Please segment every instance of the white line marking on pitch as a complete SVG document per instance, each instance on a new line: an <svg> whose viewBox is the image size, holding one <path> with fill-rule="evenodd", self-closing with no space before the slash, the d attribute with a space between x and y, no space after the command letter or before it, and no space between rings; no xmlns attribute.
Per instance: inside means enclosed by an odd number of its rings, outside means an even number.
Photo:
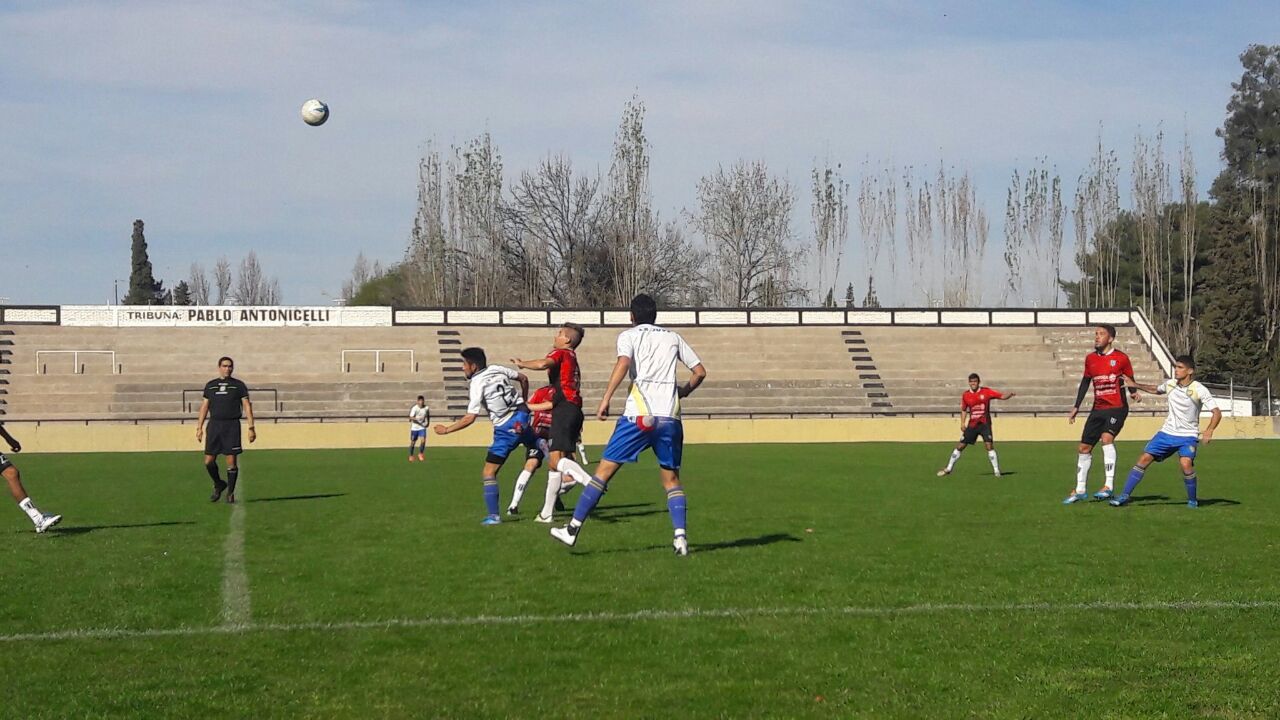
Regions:
<svg viewBox="0 0 1280 720"><path fill-rule="evenodd" d="M1185 612L1231 610L1280 610L1280 601L1231 601L1189 600L1157 602L1033 603L1003 604L922 604L905 606L867 607L850 606L827 608L806 607L645 610L630 612L575 613L555 615L505 615L447 616L359 621L296 623L226 624L209 627L183 627L156 629L103 628L0 635L0 642L94 639L125 639L265 633L323 632L439 627L523 625L589 622L604 623L691 619L747 619L759 617L885 617L906 615L1102 611L1164 611Z"/></svg>
<svg viewBox="0 0 1280 720"><path fill-rule="evenodd" d="M231 630L244 630L249 628L252 622L249 584L245 559L245 513L243 501L237 501L232 508L228 533L224 548L224 559L222 593L222 627ZM242 486L238 486L236 491L242 491Z"/></svg>

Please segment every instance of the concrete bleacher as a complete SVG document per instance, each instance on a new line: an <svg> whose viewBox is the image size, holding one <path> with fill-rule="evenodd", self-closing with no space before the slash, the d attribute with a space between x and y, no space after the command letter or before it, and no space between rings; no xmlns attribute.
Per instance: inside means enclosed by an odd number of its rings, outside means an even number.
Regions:
<svg viewBox="0 0 1280 720"><path fill-rule="evenodd" d="M5 420L191 420L201 400L196 390L216 374L216 359L223 354L236 358L236 374L251 385L257 416L283 421L322 418L400 419L417 395L425 395L436 419L465 413L467 391L457 351L470 344L485 347L491 362L507 364L510 357L539 358L551 348L554 327L439 325L386 327L174 328L129 328L10 325L7 329ZM793 326L678 327L710 372L708 382L682 404L687 417L794 416L955 413L970 372L981 373L984 384L1019 395L996 408L1008 413L1064 413L1073 400L1085 354L1093 347L1091 327L1017 326L983 327L864 326ZM593 412L613 366L617 327L590 327L579 353L587 412ZM1152 354L1132 327L1122 327L1116 344L1131 356L1139 380L1153 382L1162 375ZM108 350L116 355L82 355L77 368L68 354L35 354L51 350ZM376 367L372 352L348 353L345 365L340 358L342 350L413 350L412 363L406 353L386 353ZM1163 403L1147 397L1135 410L1163 413ZM625 381L611 408L620 413L626 394ZM528 372L534 388L546 382L544 372Z"/></svg>

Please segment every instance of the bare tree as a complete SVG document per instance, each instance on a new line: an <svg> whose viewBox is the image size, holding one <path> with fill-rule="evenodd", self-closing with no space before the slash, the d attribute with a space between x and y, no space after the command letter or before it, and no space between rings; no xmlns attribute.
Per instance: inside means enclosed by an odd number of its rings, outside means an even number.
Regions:
<svg viewBox="0 0 1280 720"><path fill-rule="evenodd" d="M235 286L234 297L236 304L249 306L278 304L280 297L278 280L274 278L268 279L254 251L250 251L240 264Z"/></svg>
<svg viewBox="0 0 1280 720"><path fill-rule="evenodd" d="M1114 306L1119 282L1120 248L1116 233L1120 207L1118 184L1118 161L1114 152L1104 148L1100 131L1096 150L1088 169L1078 181L1073 212L1076 240L1076 261L1081 273L1079 300L1082 308Z"/></svg>
<svg viewBox="0 0 1280 720"><path fill-rule="evenodd" d="M208 278L204 267L199 263L192 263L190 270L189 287L192 304L197 305L208 305L210 300L210 287Z"/></svg>
<svg viewBox="0 0 1280 720"><path fill-rule="evenodd" d="M897 189L893 169L886 164L882 167L872 167L871 162L864 162L857 200L859 211L859 227L867 260L868 286L863 305L870 307L880 307L880 300L874 288L874 280L881 269L881 257L887 255L888 271L891 286L896 272L895 268L897 213Z"/></svg>
<svg viewBox="0 0 1280 720"><path fill-rule="evenodd" d="M1155 139L1144 137L1141 131L1136 135L1132 171L1133 212L1142 268L1142 304L1146 312L1164 333L1170 328L1172 274L1170 224L1167 214L1170 200L1169 168L1163 156L1163 132L1158 130Z"/></svg>
<svg viewBox="0 0 1280 720"><path fill-rule="evenodd" d="M834 289L837 283L848 234L849 209L848 204L849 185L843 178L839 163L833 168L829 160L818 166L816 162L812 172L812 197L811 216L814 232L814 242L816 270L816 298L824 304L835 305Z"/></svg>
<svg viewBox="0 0 1280 720"><path fill-rule="evenodd" d="M593 269L588 261L592 233L599 211L599 178L574 177L571 161L566 156L554 156L541 161L536 172L524 172L513 188L509 218L513 228L512 236L520 241L509 243L510 273L519 279L523 302L533 306L547 300L561 306L581 306L590 303L590 274Z"/></svg>
<svg viewBox="0 0 1280 720"><path fill-rule="evenodd" d="M790 222L795 199L791 188L785 179L771 177L765 164L758 162L740 162L727 171L722 167L698 183L699 211L692 220L703 235L711 252L715 299L722 304L735 307L785 305L804 295L797 273L803 252L794 246Z"/></svg>
<svg viewBox="0 0 1280 720"><path fill-rule="evenodd" d="M912 168L907 168L903 175L903 187L905 199L904 215L907 251L908 271L913 279L913 288L926 306L941 296L935 279L943 270L938 263L939 255L934 237L934 191L928 181L915 181L912 176Z"/></svg>
<svg viewBox="0 0 1280 720"><path fill-rule="evenodd" d="M1004 232L1006 240L1004 255L1007 277L1002 296L1002 302L1016 304L1031 303L1039 307L1056 307L1060 283L1062 234L1065 211L1062 204L1060 176L1049 168L1047 160L1041 159L1024 175L1015 169L1008 189Z"/></svg>
<svg viewBox="0 0 1280 720"><path fill-rule="evenodd" d="M441 305L453 303L459 294L458 259L456 249L450 244L444 220L445 207L441 157L429 141L419 163L417 205L409 242L400 271L403 277L406 300L414 305Z"/></svg>
<svg viewBox="0 0 1280 720"><path fill-rule="evenodd" d="M1181 196L1180 239L1183 298L1182 312L1177 325L1169 330L1170 343L1176 347L1191 348L1196 345L1193 313L1195 272L1198 234L1198 212L1199 199L1196 187L1196 170L1188 134L1184 132L1184 142L1180 159L1180 184Z"/></svg>
<svg viewBox="0 0 1280 720"><path fill-rule="evenodd" d="M940 165L936 187L938 191L938 217L946 265L943 288L943 301L950 306L971 306L982 302L982 269L989 230L989 224L984 212L977 202L975 186L967 172L949 176Z"/></svg>
<svg viewBox="0 0 1280 720"><path fill-rule="evenodd" d="M1268 188L1268 183L1260 178L1248 178L1245 184L1243 201L1247 215L1246 224L1251 243L1254 277L1258 287L1262 309L1264 347L1270 348L1280 325L1280 182Z"/></svg>
<svg viewBox="0 0 1280 720"><path fill-rule="evenodd" d="M487 132L467 143L464 148L455 148L450 197L451 210L450 223L465 263L463 295L456 299L474 306L492 306L500 304L506 289L505 243L503 227L502 180L503 167L501 155Z"/></svg>
<svg viewBox="0 0 1280 720"><path fill-rule="evenodd" d="M214 277L214 286L216 290L215 305L222 305L227 304L232 299L230 294L233 280L231 266L225 256L218 259L215 265L213 277Z"/></svg>
<svg viewBox="0 0 1280 720"><path fill-rule="evenodd" d="M350 277L342 284L341 297L344 302L348 302L356 296L364 285L371 281L382 277L385 273L380 261L369 262L361 250L354 263Z"/></svg>

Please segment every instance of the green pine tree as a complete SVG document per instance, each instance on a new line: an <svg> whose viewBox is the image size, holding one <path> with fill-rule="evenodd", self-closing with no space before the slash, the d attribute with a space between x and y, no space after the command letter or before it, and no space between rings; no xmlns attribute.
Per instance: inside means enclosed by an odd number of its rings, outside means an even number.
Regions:
<svg viewBox="0 0 1280 720"><path fill-rule="evenodd" d="M178 282L173 291L172 297L172 301L174 305L188 306L193 304L189 284L184 280Z"/></svg>
<svg viewBox="0 0 1280 720"><path fill-rule="evenodd" d="M153 268L148 256L147 244L144 234L144 222L139 218L133 224L131 255L131 270L128 293L122 303L128 305L148 305L157 304L163 296L162 283L156 281L153 274Z"/></svg>

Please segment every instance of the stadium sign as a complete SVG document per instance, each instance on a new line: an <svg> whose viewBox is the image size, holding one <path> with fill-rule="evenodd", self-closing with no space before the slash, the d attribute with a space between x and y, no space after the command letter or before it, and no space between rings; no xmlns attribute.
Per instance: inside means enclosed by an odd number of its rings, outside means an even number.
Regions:
<svg viewBox="0 0 1280 720"><path fill-rule="evenodd" d="M384 307L351 307L229 306L61 306L60 325L91 327L367 327L391 326L392 322L391 309Z"/></svg>

